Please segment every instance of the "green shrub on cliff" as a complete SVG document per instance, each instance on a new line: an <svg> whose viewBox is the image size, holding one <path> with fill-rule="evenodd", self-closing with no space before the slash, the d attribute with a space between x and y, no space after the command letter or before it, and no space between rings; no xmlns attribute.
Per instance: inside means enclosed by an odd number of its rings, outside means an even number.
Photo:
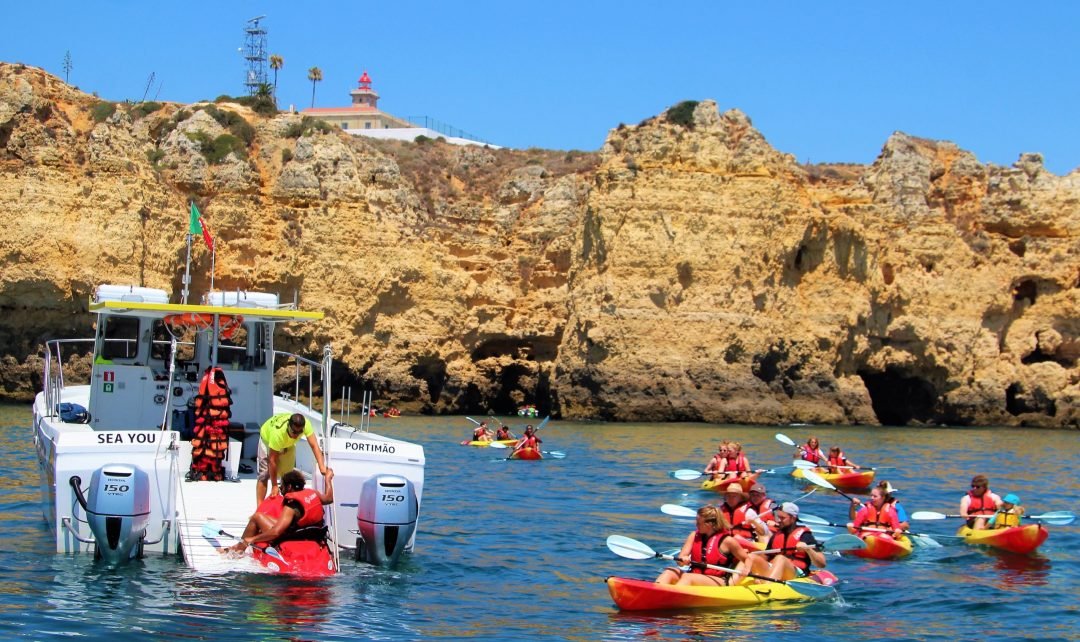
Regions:
<svg viewBox="0 0 1080 642"><path fill-rule="evenodd" d="M116 104L111 102L100 102L91 107L91 113L93 120L97 123L103 122L113 115L116 110Z"/></svg>
<svg viewBox="0 0 1080 642"><path fill-rule="evenodd" d="M138 119L144 117L149 114L159 110L163 107L162 103L151 101L139 103L128 112L133 116L131 117Z"/></svg>
<svg viewBox="0 0 1080 642"><path fill-rule="evenodd" d="M668 122L685 126L690 129L693 129L694 125L693 115L696 108L699 103L698 101L683 101L672 107L666 113L666 118Z"/></svg>
<svg viewBox="0 0 1080 642"><path fill-rule="evenodd" d="M299 138L306 135L314 130L323 133L328 133L335 129L325 121L307 116L304 116L299 123L294 123L289 126L284 135L289 138Z"/></svg>
<svg viewBox="0 0 1080 642"><path fill-rule="evenodd" d="M222 134L214 138L204 131L186 133L187 137L200 145L200 151L209 164L219 164L232 152L242 159L247 157L246 146L240 139L230 134Z"/></svg>

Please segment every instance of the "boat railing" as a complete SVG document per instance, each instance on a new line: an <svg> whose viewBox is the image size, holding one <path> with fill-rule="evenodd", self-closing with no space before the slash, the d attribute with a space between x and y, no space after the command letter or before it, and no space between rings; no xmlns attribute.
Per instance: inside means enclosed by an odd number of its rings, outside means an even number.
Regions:
<svg viewBox="0 0 1080 642"><path fill-rule="evenodd" d="M292 353L274 350L275 362L275 371L281 370L278 366L279 360L284 361L284 368L292 368L292 384L293 392L290 398L298 403L303 403L310 410L314 412L322 412L321 408L316 408L314 395L316 384L322 385L322 367L319 362ZM288 394L282 395L289 399Z"/></svg>
<svg viewBox="0 0 1080 642"><path fill-rule="evenodd" d="M80 339L56 339L47 341L45 345L45 355L43 367L43 387L45 402L45 412L50 416L56 416L59 412L58 407L61 402L65 381L63 369L65 354L79 353L69 348L78 344L84 344L87 348L81 352L88 355L92 353L94 339L90 338Z"/></svg>

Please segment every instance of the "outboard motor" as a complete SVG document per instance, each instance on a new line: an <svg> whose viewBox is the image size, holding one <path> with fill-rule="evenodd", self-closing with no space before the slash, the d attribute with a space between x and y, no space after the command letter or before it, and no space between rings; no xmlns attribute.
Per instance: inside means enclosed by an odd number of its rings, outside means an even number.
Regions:
<svg viewBox="0 0 1080 642"><path fill-rule="evenodd" d="M357 515L359 532L356 549L356 560L380 565L394 565L412 538L418 515L418 504L414 487L408 479L394 475L381 475L369 479L362 485Z"/></svg>
<svg viewBox="0 0 1080 642"><path fill-rule="evenodd" d="M110 464L100 468L93 473L87 500L80 487L81 479L74 475L69 481L80 504L86 512L88 524L95 538L97 556L110 564L116 564L141 555L142 547L150 512L149 481L147 473L138 467L127 464Z"/></svg>

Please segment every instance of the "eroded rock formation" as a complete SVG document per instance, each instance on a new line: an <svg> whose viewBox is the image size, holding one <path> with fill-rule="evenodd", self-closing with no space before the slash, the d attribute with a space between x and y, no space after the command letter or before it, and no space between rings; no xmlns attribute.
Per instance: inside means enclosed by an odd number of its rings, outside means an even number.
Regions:
<svg viewBox="0 0 1080 642"><path fill-rule="evenodd" d="M985 165L953 144L894 133L873 165L803 165L769 145L744 114L703 101L612 132L600 153L499 150L354 139L288 113L265 118L240 105L109 105L33 68L0 64L0 206L8 215L0 285L0 382L3 398L27 400L39 383L41 343L45 338L89 332L88 295L100 283L129 283L179 291L189 199L199 204L218 243L215 287L273 291L327 315L323 322L290 328L288 349L314 351L325 342L334 344L339 385L364 386L409 412L510 412L522 402L563 417L763 423L921 423L1080 426L1080 171L1060 178L1044 170L1038 154L1024 154L1012 168ZM193 292L207 289L211 259L199 243Z"/></svg>

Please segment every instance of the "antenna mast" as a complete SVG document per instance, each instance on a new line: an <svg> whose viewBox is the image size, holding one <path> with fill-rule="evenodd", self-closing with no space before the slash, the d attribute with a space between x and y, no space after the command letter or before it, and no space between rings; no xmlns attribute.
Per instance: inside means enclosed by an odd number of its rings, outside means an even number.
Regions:
<svg viewBox="0 0 1080 642"><path fill-rule="evenodd" d="M244 55L246 62L246 73L244 85L249 95L255 95L260 85L267 83L266 65L267 61L267 31L258 24L267 16L263 15L248 20L245 29L245 46Z"/></svg>

